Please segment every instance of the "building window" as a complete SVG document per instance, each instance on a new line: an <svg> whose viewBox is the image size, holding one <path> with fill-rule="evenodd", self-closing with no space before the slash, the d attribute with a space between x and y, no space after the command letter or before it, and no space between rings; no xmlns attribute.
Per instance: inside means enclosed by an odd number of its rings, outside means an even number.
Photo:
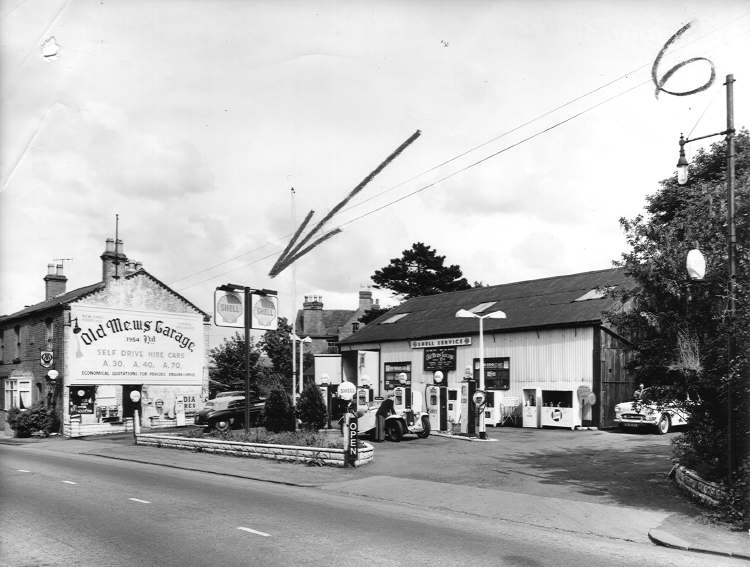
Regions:
<svg viewBox="0 0 750 567"><path fill-rule="evenodd" d="M21 330L20 326L15 326L14 329L15 341L14 362L20 362L21 350Z"/></svg>
<svg viewBox="0 0 750 567"><path fill-rule="evenodd" d="M27 409L31 406L31 382L27 380L20 381L15 379L6 378L4 389L4 406L5 410L14 408Z"/></svg>
<svg viewBox="0 0 750 567"><path fill-rule="evenodd" d="M352 333L356 333L359 330L360 324L359 322L353 322L352 325Z"/></svg>
<svg viewBox="0 0 750 567"><path fill-rule="evenodd" d="M340 351L339 346L339 342L335 339L328 339L327 342L327 346L328 354L338 354Z"/></svg>
<svg viewBox="0 0 750 567"><path fill-rule="evenodd" d="M393 362L391 363L384 363L384 389L387 391L399 386L411 386L411 362ZM406 375L405 382L404 384L401 380L402 376L400 376L402 373Z"/></svg>
<svg viewBox="0 0 750 567"><path fill-rule="evenodd" d="M408 313L398 313L400 314L395 314L381 322L380 324L393 324L410 314Z"/></svg>
<svg viewBox="0 0 750 567"><path fill-rule="evenodd" d="M45 321L45 325L46 345L47 350L52 351L54 346L54 320L50 318Z"/></svg>
<svg viewBox="0 0 750 567"><path fill-rule="evenodd" d="M485 390L510 390L510 358L504 357L502 358L484 358L485 380ZM474 358L474 379L479 383L479 358Z"/></svg>
<svg viewBox="0 0 750 567"><path fill-rule="evenodd" d="M480 313L487 310L490 307L496 304L497 302L495 301L491 301L493 302L488 302L482 303L468 310L471 312L476 313Z"/></svg>

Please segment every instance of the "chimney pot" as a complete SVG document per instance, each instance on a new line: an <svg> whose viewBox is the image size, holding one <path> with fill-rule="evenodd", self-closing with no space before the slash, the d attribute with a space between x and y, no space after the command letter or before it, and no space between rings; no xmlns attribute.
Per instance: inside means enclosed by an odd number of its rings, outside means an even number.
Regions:
<svg viewBox="0 0 750 567"><path fill-rule="evenodd" d="M56 269L56 275L61 276L65 275L64 274L63 269L63 264L57 264Z"/></svg>
<svg viewBox="0 0 750 567"><path fill-rule="evenodd" d="M110 238L106 238L105 252L114 252L114 239Z"/></svg>
<svg viewBox="0 0 750 567"><path fill-rule="evenodd" d="M55 265L51 263L48 263L47 268L47 274L50 275L55 275Z"/></svg>

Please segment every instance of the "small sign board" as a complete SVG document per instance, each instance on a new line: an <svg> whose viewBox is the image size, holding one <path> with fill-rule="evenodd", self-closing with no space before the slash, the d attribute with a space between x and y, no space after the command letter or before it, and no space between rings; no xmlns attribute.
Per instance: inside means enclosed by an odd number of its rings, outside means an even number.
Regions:
<svg viewBox="0 0 750 567"><path fill-rule="evenodd" d="M434 348L425 348L423 352L424 360L423 368L425 372L432 371L444 371L456 369L456 347L438 347Z"/></svg>
<svg viewBox="0 0 750 567"><path fill-rule="evenodd" d="M251 328L259 330L277 330L278 324L278 296L251 294L250 298L251 304Z"/></svg>
<svg viewBox="0 0 750 567"><path fill-rule="evenodd" d="M49 351L42 350L40 353L40 365L45 368L51 368L54 363L54 355L53 351Z"/></svg>
<svg viewBox="0 0 750 567"><path fill-rule="evenodd" d="M356 417L349 415L346 424L347 434L346 460L348 465L355 466L358 456L358 420Z"/></svg>
<svg viewBox="0 0 750 567"><path fill-rule="evenodd" d="M356 392L356 386L351 382L345 381L338 385L338 393L339 397L343 399L348 401L352 399Z"/></svg>
<svg viewBox="0 0 750 567"><path fill-rule="evenodd" d="M241 328L244 328L244 294L240 292L215 290L214 297L214 321L217 326Z"/></svg>

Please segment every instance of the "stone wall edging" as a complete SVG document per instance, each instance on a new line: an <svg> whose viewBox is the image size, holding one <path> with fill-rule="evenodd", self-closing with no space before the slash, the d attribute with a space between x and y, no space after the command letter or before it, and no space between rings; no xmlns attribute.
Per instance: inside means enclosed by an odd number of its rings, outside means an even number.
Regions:
<svg viewBox="0 0 750 567"><path fill-rule="evenodd" d="M143 433L136 435L136 444L140 445L179 449L252 458L265 458L281 461L304 462L314 462L330 466L344 467L344 449L268 444L183 437L160 434ZM364 446L359 448L357 466L363 465L372 461L374 457L374 447L368 443L364 442Z"/></svg>
<svg viewBox="0 0 750 567"><path fill-rule="evenodd" d="M675 469L674 474L674 480L678 487L692 496L705 505L711 507L718 507L726 496L722 486L717 483L706 481L695 472L679 464Z"/></svg>

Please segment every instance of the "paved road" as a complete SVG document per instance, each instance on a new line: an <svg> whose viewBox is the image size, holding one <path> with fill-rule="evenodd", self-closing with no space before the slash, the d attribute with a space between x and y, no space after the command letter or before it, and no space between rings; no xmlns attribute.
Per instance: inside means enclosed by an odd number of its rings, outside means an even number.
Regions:
<svg viewBox="0 0 750 567"><path fill-rule="evenodd" d="M490 522L465 516L450 517L433 510L354 498L313 488L286 487L242 479L52 451L29 445L0 447L1 494L0 557L6 565L164 566L221 565L454 565L533 566L550 565L642 565L677 566L706 565L706 557L643 544L548 530L506 522ZM739 561L711 556L711 565L741 565Z"/></svg>

